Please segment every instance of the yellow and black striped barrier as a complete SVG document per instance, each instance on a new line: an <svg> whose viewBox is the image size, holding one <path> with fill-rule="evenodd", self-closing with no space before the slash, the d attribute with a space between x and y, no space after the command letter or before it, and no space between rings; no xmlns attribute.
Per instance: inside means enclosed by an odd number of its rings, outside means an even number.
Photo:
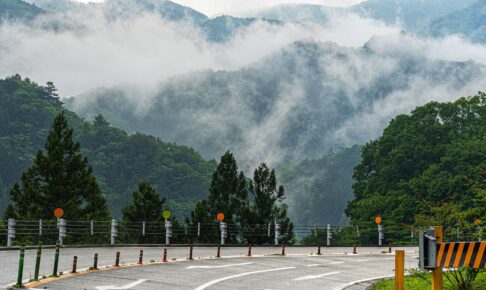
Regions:
<svg viewBox="0 0 486 290"><path fill-rule="evenodd" d="M444 268L456 268L468 266L475 269L486 269L486 242L454 242L450 243L442 243L438 244L438 250L436 263L437 267Z"/></svg>

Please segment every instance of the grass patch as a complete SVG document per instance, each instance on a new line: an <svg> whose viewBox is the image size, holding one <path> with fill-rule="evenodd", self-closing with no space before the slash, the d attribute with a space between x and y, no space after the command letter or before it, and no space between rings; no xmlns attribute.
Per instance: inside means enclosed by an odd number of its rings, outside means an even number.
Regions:
<svg viewBox="0 0 486 290"><path fill-rule="evenodd" d="M412 275L405 277L405 290L431 290L431 273L417 273ZM477 276L470 290L486 290L486 271L480 271ZM393 290L395 281L392 279L388 279L379 282L373 286L372 290ZM450 273L445 273L443 278L444 286L444 290L453 290L460 289L452 285L445 275L450 275Z"/></svg>

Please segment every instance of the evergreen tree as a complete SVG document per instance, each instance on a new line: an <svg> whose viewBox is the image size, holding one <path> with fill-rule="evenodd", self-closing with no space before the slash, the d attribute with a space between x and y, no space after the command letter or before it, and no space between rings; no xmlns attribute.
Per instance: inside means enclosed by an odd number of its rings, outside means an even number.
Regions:
<svg viewBox="0 0 486 290"><path fill-rule="evenodd" d="M93 171L87 160L80 153L80 144L73 140L73 131L69 126L62 111L54 120L45 145L46 153L39 151L32 165L21 177L21 184L16 183L11 190L11 198L13 202L5 212L6 218L39 219L52 219L54 209L59 207L64 209L66 219L73 220L108 220L110 216L105 199L102 195L96 179L93 175Z"/></svg>
<svg viewBox="0 0 486 290"><path fill-rule="evenodd" d="M245 215L246 223L248 227L246 231L253 232L248 239L254 243L268 243L273 240L265 235L269 224L280 224L281 228L281 241L286 243L293 242L293 225L287 215L287 207L282 203L285 198L285 191L283 186L278 184L274 169L270 170L264 162L254 171L254 176L250 186L250 190L254 198L254 202L250 210Z"/></svg>
<svg viewBox="0 0 486 290"><path fill-rule="evenodd" d="M102 114L98 114L95 118L93 122L93 125L98 128L102 127L106 127L110 125L110 123L104 118Z"/></svg>
<svg viewBox="0 0 486 290"><path fill-rule="evenodd" d="M242 211L247 204L247 185L246 178L242 172L238 173L238 168L233 154L228 151L222 157L213 175L209 191L208 206L214 218L217 213L221 212L225 214L225 222L236 224L241 223L241 215Z"/></svg>
<svg viewBox="0 0 486 290"><path fill-rule="evenodd" d="M62 103L57 92L57 89L53 83L53 82L50 81L45 84L47 85L43 87L44 93L43 95L46 99L55 104L62 104Z"/></svg>
<svg viewBox="0 0 486 290"><path fill-rule="evenodd" d="M137 228L141 228L143 220L146 222L146 236L142 237L142 233L140 230L140 235L133 235L133 231L127 231L127 237L124 237L126 241L134 241L133 238L137 236L136 240L141 241L160 242L166 237L161 234L165 232L164 223L162 216L165 200L160 197L160 195L151 184L143 182L138 185L138 190L132 193L132 201L127 206L122 209L123 215L124 226L129 229ZM154 233L160 233L155 236Z"/></svg>

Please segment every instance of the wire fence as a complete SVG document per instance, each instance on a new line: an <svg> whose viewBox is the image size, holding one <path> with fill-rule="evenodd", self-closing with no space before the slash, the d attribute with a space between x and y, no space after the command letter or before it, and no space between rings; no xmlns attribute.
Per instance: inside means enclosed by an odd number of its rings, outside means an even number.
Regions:
<svg viewBox="0 0 486 290"><path fill-rule="evenodd" d="M391 244L396 245L418 245L418 229L413 229L400 225L385 225L380 228L373 226L296 225L254 224L249 225L225 224L224 230L220 223L185 223L181 224L174 222L168 225L163 221L156 222L98 221L78 221L66 220L62 223L58 220L17 220L9 226L9 221L0 220L0 244L9 246L22 244L33 245L41 242L45 244L54 244L59 240L65 245L102 244L230 244L238 245L247 244L263 245L288 244L335 246L364 245L374 246ZM444 241L474 241L484 239L484 231L478 226L465 227L451 226L446 226L444 230Z"/></svg>

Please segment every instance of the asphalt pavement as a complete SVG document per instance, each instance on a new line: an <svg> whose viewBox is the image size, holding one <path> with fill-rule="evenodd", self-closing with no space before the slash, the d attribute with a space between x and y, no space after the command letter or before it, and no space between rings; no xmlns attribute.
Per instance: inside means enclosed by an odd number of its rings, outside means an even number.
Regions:
<svg viewBox="0 0 486 290"><path fill-rule="evenodd" d="M316 255L317 247L286 247L286 256L279 256L281 247L254 247L252 251L253 257L245 257L248 251L246 247L237 248L231 247L221 249L222 258L216 258L216 248L194 247L194 261L187 261L188 248L170 248L168 250L168 263L129 267L99 271L49 282L35 287L39 289L93 289L98 290L121 289L294 289L340 289L357 281L393 275L394 263L394 255L383 253L387 248L358 248L358 255L351 254L352 248L330 247L321 247L321 256ZM99 265L114 265L117 250L121 253L121 264L138 262L139 249L144 249L144 262L153 262L162 260L163 248L83 248L81 249L62 249L59 270L65 273L70 272L73 256L78 256L78 269L92 267L94 253L99 253ZM2 267L0 274L0 283L3 287L15 281L17 276L18 251L0 252L0 260ZM52 274L54 251L51 249L43 251L40 275ZM26 257L24 280L32 277L35 261L35 250L28 250ZM417 268L417 257L416 248L406 248L406 268Z"/></svg>

